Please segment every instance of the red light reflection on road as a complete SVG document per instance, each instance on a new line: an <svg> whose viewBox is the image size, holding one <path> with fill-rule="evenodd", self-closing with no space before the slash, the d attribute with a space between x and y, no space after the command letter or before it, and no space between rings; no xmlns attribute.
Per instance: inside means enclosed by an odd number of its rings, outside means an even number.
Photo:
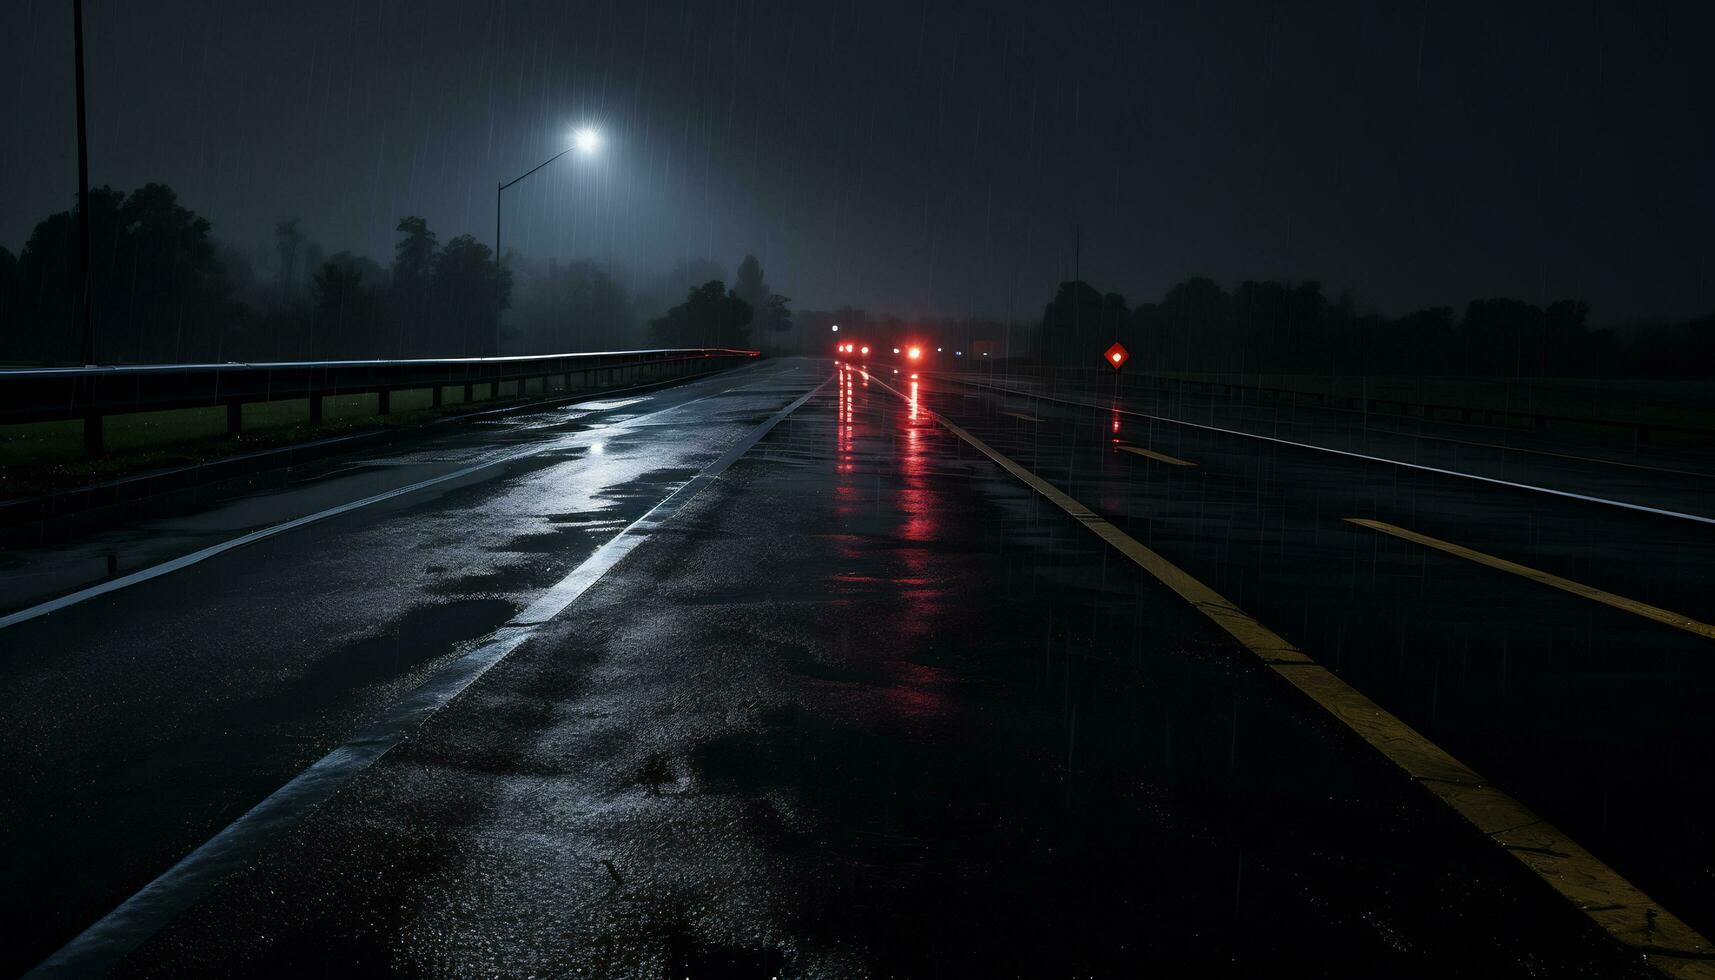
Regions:
<svg viewBox="0 0 1715 980"><path fill-rule="evenodd" d="M947 679L942 669L922 662L947 629L955 562L943 551L943 517L954 509L945 487L932 478L931 453L941 450L941 435L926 404L924 382L892 383L899 391L878 391L872 399L868 391L868 372L853 364L839 378L835 426L834 535L845 570L827 582L839 608L833 615L855 617L849 628L865 635L879 622L885 623L888 642L874 646L855 644L852 656L871 658L881 680L874 694L882 711L871 720L883 724L886 717L924 721L944 716Z"/></svg>

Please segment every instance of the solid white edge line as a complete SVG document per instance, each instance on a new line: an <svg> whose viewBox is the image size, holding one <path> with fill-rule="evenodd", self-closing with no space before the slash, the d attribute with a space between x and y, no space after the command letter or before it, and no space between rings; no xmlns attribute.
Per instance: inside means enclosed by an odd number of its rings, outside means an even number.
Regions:
<svg viewBox="0 0 1715 980"><path fill-rule="evenodd" d="M293 778L62 947L25 976L93 975L105 973L184 911L211 892L224 878L387 753L430 716L450 702L579 597L661 525L772 430L828 384L827 378L747 433L726 452L600 546L585 561L518 615L439 671L376 720Z"/></svg>
<svg viewBox="0 0 1715 980"><path fill-rule="evenodd" d="M559 448L558 443L549 442L468 466L455 471L254 531L105 582L76 591L0 617L0 629L23 623L97 597L171 573L240 547L298 528L397 497L471 475L479 471ZM719 395L752 387L753 383L725 389L627 419L614 425L627 425L700 402Z"/></svg>

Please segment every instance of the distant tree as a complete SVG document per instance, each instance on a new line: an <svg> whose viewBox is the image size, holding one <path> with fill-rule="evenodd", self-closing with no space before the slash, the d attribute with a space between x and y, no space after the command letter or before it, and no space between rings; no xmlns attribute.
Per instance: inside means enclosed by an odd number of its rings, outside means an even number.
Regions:
<svg viewBox="0 0 1715 980"><path fill-rule="evenodd" d="M1098 362L1103 350L1115 340L1118 319L1125 311L1125 300L1116 293L1105 297L1085 281L1061 282L1053 300L1045 307L1040 326L1042 354L1051 364L1081 364Z"/></svg>
<svg viewBox="0 0 1715 980"><path fill-rule="evenodd" d="M405 339L402 346L415 352L425 352L438 346L430 336L429 311L429 289L438 250L436 236L428 227L425 219L409 215L399 221L395 229L401 236L395 244L395 253L391 271L390 302ZM446 349L436 349L440 353L446 353Z"/></svg>
<svg viewBox="0 0 1715 980"><path fill-rule="evenodd" d="M1458 328L1458 336L1465 355L1464 371L1477 374L1518 376L1533 373L1527 363L1527 346L1542 339L1542 310L1526 302L1504 296L1470 302Z"/></svg>
<svg viewBox="0 0 1715 980"><path fill-rule="evenodd" d="M1382 327L1387 333L1387 344L1381 360L1383 369L1403 373L1415 370L1425 373L1446 373L1454 370L1458 359L1454 355L1454 321L1452 308L1443 306L1413 311L1386 323Z"/></svg>
<svg viewBox="0 0 1715 980"><path fill-rule="evenodd" d="M276 248L280 263L279 268L279 282L283 294L290 294L295 284L294 277L299 250L306 238L300 229L300 218L293 217L276 222L275 228Z"/></svg>
<svg viewBox="0 0 1715 980"><path fill-rule="evenodd" d="M216 259L207 221L177 203L176 194L166 185L148 184L127 195L104 186L90 192L92 315L97 357L104 361L156 361L219 356L237 311L231 299L231 286ZM75 357L79 346L77 310L82 292L76 211L57 212L38 224L16 262L20 286L19 321L30 324L19 332L28 357L63 360Z"/></svg>
<svg viewBox="0 0 1715 980"><path fill-rule="evenodd" d="M1118 338L1131 313L1123 295L1113 292L1105 293L1102 299L1101 314L1097 325L1099 333L1095 340L1107 339L1111 341Z"/></svg>
<svg viewBox="0 0 1715 980"><path fill-rule="evenodd" d="M1551 303L1543 312L1541 345L1538 371L1543 374L1556 375L1597 373L1600 365L1592 362L1593 341L1588 328L1589 307L1584 301L1565 299Z"/></svg>
<svg viewBox="0 0 1715 980"><path fill-rule="evenodd" d="M640 341L632 302L618 282L595 263L579 260L562 266L552 262L542 272L521 261L509 261L508 269L519 275L515 300L509 319L507 351L542 353L608 349L636 346Z"/></svg>
<svg viewBox="0 0 1715 980"><path fill-rule="evenodd" d="M657 343L668 347L724 347L743 348L748 342L748 327L754 315L750 305L740 298L718 278L690 290L685 302L673 307L663 316L651 322Z"/></svg>
<svg viewBox="0 0 1715 980"><path fill-rule="evenodd" d="M431 332L437 352L468 356L497 352L501 315L510 304L512 273L497 266L490 249L470 235L460 235L448 241L435 257L428 293L431 310Z"/></svg>
<svg viewBox="0 0 1715 980"><path fill-rule="evenodd" d="M753 254L747 254L738 266L733 291L736 296L750 305L753 310L760 310L767 304L770 292L765 280L761 265Z"/></svg>
<svg viewBox="0 0 1715 980"><path fill-rule="evenodd" d="M258 285L256 269L250 252L225 242L217 242L215 249L215 257L233 290L236 297L247 297L253 295Z"/></svg>
<svg viewBox="0 0 1715 980"><path fill-rule="evenodd" d="M792 315L789 306L792 298L779 294L770 294L764 303L756 312L755 320L768 331L777 334L789 331L793 325Z"/></svg>
<svg viewBox="0 0 1715 980"><path fill-rule="evenodd" d="M24 347L23 338L16 336L24 331L24 319L22 313L22 299L17 256L3 246L0 246L0 357L5 357L4 352L20 350Z"/></svg>
<svg viewBox="0 0 1715 980"><path fill-rule="evenodd" d="M437 240L435 235L428 227L425 219L415 216L409 216L401 219L395 229L402 237L396 242L393 275L396 285L402 278L413 284L427 283L437 253Z"/></svg>
<svg viewBox="0 0 1715 980"><path fill-rule="evenodd" d="M360 358L365 357L395 356L401 353L398 337L389 336L385 295L379 285L385 278L379 265L369 259L341 251L325 261L312 278L311 293L314 306L315 351L317 356Z"/></svg>
<svg viewBox="0 0 1715 980"><path fill-rule="evenodd" d="M635 304L639 314L647 319L659 316L671 307L682 301L689 289L696 288L712 279L726 279L725 269L718 263L702 258L689 260L679 260L670 270L655 278L640 291Z"/></svg>

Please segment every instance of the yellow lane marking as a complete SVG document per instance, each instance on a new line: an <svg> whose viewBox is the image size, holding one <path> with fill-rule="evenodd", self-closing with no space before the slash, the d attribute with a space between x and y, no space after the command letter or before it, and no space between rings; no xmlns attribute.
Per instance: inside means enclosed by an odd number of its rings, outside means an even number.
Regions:
<svg viewBox="0 0 1715 980"><path fill-rule="evenodd" d="M1002 411L1000 414L1008 416L1028 422L1035 423L1040 423L1042 419L1032 416L1014 412Z"/></svg>
<svg viewBox="0 0 1715 980"><path fill-rule="evenodd" d="M1118 446L1117 449L1121 451L1134 454L1175 466L1195 467L1197 464L1151 450L1133 446Z"/></svg>
<svg viewBox="0 0 1715 980"><path fill-rule="evenodd" d="M1710 639L1715 639L1715 626L1680 614L1608 592L1577 582L1380 521L1358 518L1345 518L1349 522L1432 548L1493 568L1507 572Z"/></svg>
<svg viewBox="0 0 1715 980"><path fill-rule="evenodd" d="M1618 941L1639 953L1657 972L1681 980L1715 980L1715 946L1566 835L1230 602L1219 594L1075 500L938 413L929 410L930 417L1091 530L1200 611L1321 708L1327 711L1487 836L1494 840ZM899 392L883 382L882 387L904 399Z"/></svg>

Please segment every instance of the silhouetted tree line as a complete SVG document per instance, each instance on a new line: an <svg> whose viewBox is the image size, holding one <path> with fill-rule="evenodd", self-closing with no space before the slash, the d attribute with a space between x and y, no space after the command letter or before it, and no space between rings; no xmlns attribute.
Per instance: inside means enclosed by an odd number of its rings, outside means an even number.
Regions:
<svg viewBox="0 0 1715 980"><path fill-rule="evenodd" d="M1582 300L1558 300L1544 308L1510 297L1472 300L1459 315L1451 307L1432 307L1393 317L1358 310L1350 292L1330 301L1318 282L1244 281L1229 292L1208 278L1194 277L1174 285L1160 301L1130 308L1122 294L1101 292L1085 282L1062 282L1038 324L1035 352L1050 363L1089 366L1116 338L1125 344L1143 370L1220 372L1456 374L1517 376L1706 377L1715 374L1715 315L1682 322L1641 321L1600 329L1589 326L1590 309Z"/></svg>
<svg viewBox="0 0 1715 980"><path fill-rule="evenodd" d="M712 346L745 349L759 343L771 349L780 349L793 325L788 297L772 292L765 281L761 265L754 255L747 255L741 263L733 286L728 289L720 278L713 278L689 289L685 300L651 322L653 341L661 347Z"/></svg>
<svg viewBox="0 0 1715 980"><path fill-rule="evenodd" d="M625 348L658 342L681 346L743 346L754 319L763 330L781 331L791 326L786 297L769 292L756 257L748 255L730 292L717 265L684 262L635 299L609 274L587 260L539 266L512 253L498 266L490 249L467 234L441 242L422 217L401 218L390 266L343 250L328 257L292 217L275 223L272 246L246 250L216 242L208 221L182 206L167 185L149 184L128 195L104 186L91 191L93 317L97 358L103 362L421 357ZM78 230L76 209L48 216L16 255L0 246L0 363L70 363L81 349ZM651 326L642 311L657 311L683 299Z"/></svg>

